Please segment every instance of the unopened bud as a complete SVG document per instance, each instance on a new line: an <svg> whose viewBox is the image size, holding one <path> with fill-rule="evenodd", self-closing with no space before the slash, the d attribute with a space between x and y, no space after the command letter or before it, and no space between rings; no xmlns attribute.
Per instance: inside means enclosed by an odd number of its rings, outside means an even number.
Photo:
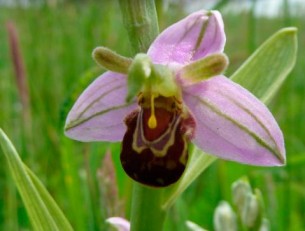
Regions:
<svg viewBox="0 0 305 231"><path fill-rule="evenodd" d="M256 189L255 194L249 193L246 198L245 204L242 211L241 215L241 219L244 226L248 228L257 228L260 226L262 218L262 203L261 194L259 190L257 190Z"/></svg>
<svg viewBox="0 0 305 231"><path fill-rule="evenodd" d="M189 231L208 231L204 229L195 223L191 221L186 221L186 225Z"/></svg>
<svg viewBox="0 0 305 231"><path fill-rule="evenodd" d="M259 228L259 231L269 231L270 229L270 223L268 219L267 218L263 218L261 224Z"/></svg>
<svg viewBox="0 0 305 231"><path fill-rule="evenodd" d="M125 219L121 217L111 217L107 219L106 218L106 222L113 226L118 231L129 231L130 229L130 225L129 221L128 221Z"/></svg>
<svg viewBox="0 0 305 231"><path fill-rule="evenodd" d="M242 211L245 204L247 195L248 195L252 193L251 187L249 183L247 178L241 178L233 183L232 186L232 190L233 204L236 206L239 213Z"/></svg>
<svg viewBox="0 0 305 231"><path fill-rule="evenodd" d="M237 221L236 216L230 205L226 201L222 201L217 207L214 213L214 227L216 231L236 231L237 229Z"/></svg>

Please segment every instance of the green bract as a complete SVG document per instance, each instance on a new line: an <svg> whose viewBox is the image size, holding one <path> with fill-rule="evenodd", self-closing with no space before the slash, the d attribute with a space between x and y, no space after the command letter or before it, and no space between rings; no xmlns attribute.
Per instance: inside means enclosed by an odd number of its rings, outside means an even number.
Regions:
<svg viewBox="0 0 305 231"><path fill-rule="evenodd" d="M280 30L273 35L255 51L231 77L234 82L238 83L250 91L264 102L267 103L273 98L279 88L293 68L295 64L297 52L297 28L293 27L288 27Z"/></svg>

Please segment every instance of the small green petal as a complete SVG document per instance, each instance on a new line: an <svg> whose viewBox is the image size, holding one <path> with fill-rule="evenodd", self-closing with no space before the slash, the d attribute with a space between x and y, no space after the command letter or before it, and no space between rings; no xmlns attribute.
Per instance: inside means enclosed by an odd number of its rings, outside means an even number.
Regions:
<svg viewBox="0 0 305 231"><path fill-rule="evenodd" d="M124 57L105 47L98 47L93 50L93 51L92 55L94 60L100 65L106 69L112 71L119 73L126 74L128 73L128 70L132 62L132 60L133 59Z"/></svg>
<svg viewBox="0 0 305 231"><path fill-rule="evenodd" d="M226 55L221 53L217 53L219 54L213 54L196 61L189 64L183 67L180 74L181 79L186 81L189 84L194 84L212 77L220 74L224 72L228 65L228 59Z"/></svg>

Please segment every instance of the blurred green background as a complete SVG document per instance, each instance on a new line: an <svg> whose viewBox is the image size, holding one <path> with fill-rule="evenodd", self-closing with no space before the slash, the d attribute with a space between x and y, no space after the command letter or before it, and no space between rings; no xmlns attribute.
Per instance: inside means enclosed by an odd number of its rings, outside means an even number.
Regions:
<svg viewBox="0 0 305 231"><path fill-rule="evenodd" d="M0 0L0 126L12 140L24 162L38 175L64 212L76 230L109 230L104 221L109 216L129 216L131 182L125 175L119 163L120 144L96 143L82 143L70 140L63 135L63 125L67 111L80 93L103 70L97 67L91 57L91 52L96 46L104 45L126 56L130 55L129 42L123 25L118 3L114 1L55 1L50 0L45 2L34 1L29 4L16 2L12 5ZM190 220L209 230L213 230L213 211L221 200L231 201L231 183L243 175L248 176L253 187L259 188L263 193L266 210L265 216L271 221L271 230L286 231L305 230L305 78L304 74L305 60L303 49L305 45L305 23L302 16L303 7L295 7L290 0L278 0L281 6L274 15L262 14L258 7L259 1L201 1L181 1L157 2L161 30L185 16L187 12L209 7L220 10L223 14L227 39L225 51L230 59L230 66L225 75L230 76L262 42L282 27L293 26L298 28L299 51L296 66L269 107L279 123L284 133L287 153L287 166L279 168L252 167L226 161L218 160L191 185L171 210L166 222L166 230L186 230L183 224L186 220ZM32 230L24 207L9 173L2 151L0 149L0 230ZM18 35L22 59L25 69L22 78L16 76L9 44L7 24L14 25ZM241 7L240 2L247 2L248 8ZM109 150L112 156L103 158Z"/></svg>

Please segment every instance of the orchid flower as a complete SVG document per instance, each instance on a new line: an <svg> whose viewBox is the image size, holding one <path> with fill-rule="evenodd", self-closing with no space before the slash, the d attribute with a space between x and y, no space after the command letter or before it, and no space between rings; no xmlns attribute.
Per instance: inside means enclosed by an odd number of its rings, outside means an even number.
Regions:
<svg viewBox="0 0 305 231"><path fill-rule="evenodd" d="M105 48L96 48L93 54L97 62L109 70L96 79L80 96L69 113L66 121L65 132L67 136L80 141L122 141L121 162L126 173L136 181L150 186L161 187L169 185L177 181L183 173L187 164L189 143L192 142L205 152L227 160L235 161L247 164L264 166L283 165L285 161L285 150L282 132L274 118L265 105L251 93L222 74L227 65L227 59L223 52L226 38L221 14L217 11L200 11L192 14L164 30L151 45L146 54L137 54L134 59L122 57Z"/></svg>

